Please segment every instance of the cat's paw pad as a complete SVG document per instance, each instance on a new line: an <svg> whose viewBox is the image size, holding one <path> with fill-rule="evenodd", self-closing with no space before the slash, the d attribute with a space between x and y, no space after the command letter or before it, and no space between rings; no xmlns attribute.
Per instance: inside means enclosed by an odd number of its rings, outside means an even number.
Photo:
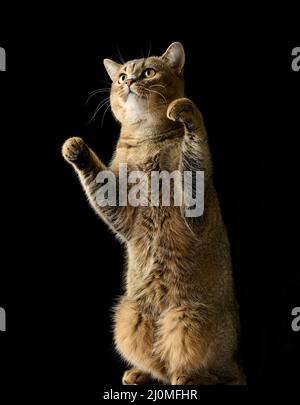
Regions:
<svg viewBox="0 0 300 405"><path fill-rule="evenodd" d="M142 385L147 384L150 380L150 375L138 369L134 368L133 369L127 370L124 374L122 380L122 384L125 385Z"/></svg>
<svg viewBox="0 0 300 405"><path fill-rule="evenodd" d="M76 164L77 167L83 168L87 163L89 159L89 149L88 147L81 138L77 137L72 137L67 140L64 144L62 148L62 152L64 159L70 163Z"/></svg>
<svg viewBox="0 0 300 405"><path fill-rule="evenodd" d="M191 120L194 114L194 103L190 100L186 98L181 98L173 101L168 107L167 113L167 117L171 120L176 121L180 121L184 123Z"/></svg>

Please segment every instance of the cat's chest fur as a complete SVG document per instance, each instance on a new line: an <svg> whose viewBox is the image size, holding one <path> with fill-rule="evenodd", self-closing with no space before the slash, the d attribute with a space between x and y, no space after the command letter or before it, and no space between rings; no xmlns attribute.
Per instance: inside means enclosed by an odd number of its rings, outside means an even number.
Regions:
<svg viewBox="0 0 300 405"><path fill-rule="evenodd" d="M181 215L180 208L173 205L173 190L171 186L170 206L162 206L161 201L161 195L159 206L142 206L136 207L136 213L132 231L132 239L127 243L128 259L127 286L127 293L138 298L145 303L150 301L152 310L155 306L158 311L163 310L165 303L182 299L182 292L178 288L180 276L187 274L185 267L193 260L192 254L194 242L193 237ZM117 171L120 163L127 163L128 174L134 170L139 170L146 174L150 186L151 173L166 171L170 173L179 168L179 162L181 139L159 143L146 143L139 145L132 145L121 142L112 164L113 169ZM161 183L158 191L161 193Z"/></svg>
<svg viewBox="0 0 300 405"><path fill-rule="evenodd" d="M128 244L128 261L127 290L128 294L137 298L146 305L150 305L159 312L167 305L181 301L183 291L177 287L182 284L178 279L187 275L186 267L193 261L192 255L194 243L194 238L181 215L180 208L173 205L172 200L172 187L171 190L171 206L163 206L160 199L160 206L153 206L137 207L136 216L133 227L132 238ZM151 173L165 171L171 172L178 169L180 142L167 142L157 147L152 145L147 152L135 150L134 154L127 153L128 170L140 170L147 174L150 182Z"/></svg>
<svg viewBox="0 0 300 405"><path fill-rule="evenodd" d="M178 169L178 165L180 150L180 138L173 141L157 142L144 142L142 141L138 142L125 139L124 140L120 140L117 149L116 154L112 162L112 168L117 171L120 163L127 163L129 171L135 170L139 170L148 174L149 174L153 171L159 171L163 170L172 171Z"/></svg>

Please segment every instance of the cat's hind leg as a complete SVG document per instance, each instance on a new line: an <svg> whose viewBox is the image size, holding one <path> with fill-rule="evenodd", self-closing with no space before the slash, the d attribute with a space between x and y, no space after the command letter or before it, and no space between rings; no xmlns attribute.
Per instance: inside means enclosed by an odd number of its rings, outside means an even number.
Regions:
<svg viewBox="0 0 300 405"><path fill-rule="evenodd" d="M156 341L155 352L166 365L167 371L172 384L176 385L195 384L195 374L200 369L206 370L209 354L209 345L210 341L209 326L201 327L201 308L196 305L194 307L182 305L168 310L162 317L159 323L158 337ZM203 374L207 381L212 381L212 376Z"/></svg>
<svg viewBox="0 0 300 405"><path fill-rule="evenodd" d="M155 323L150 314L146 314L141 311L136 301L128 296L123 296L115 309L115 314L114 319L115 323L114 330L114 337L116 349L122 356L127 361L139 370L143 370L144 372L149 374L154 378L162 381L167 382L168 380L163 364L158 357L154 355L153 350L155 335ZM134 374L129 378L134 379Z"/></svg>
<svg viewBox="0 0 300 405"><path fill-rule="evenodd" d="M171 385L216 385L214 384L223 385L246 385L247 383L246 377L242 369L235 360L228 360L224 366L217 369L204 368L200 368L199 370L189 373L184 373L178 372L173 374L171 381Z"/></svg>
<svg viewBox="0 0 300 405"><path fill-rule="evenodd" d="M172 377L171 380L171 385L214 385L219 383L219 378L216 376L210 373L206 370L201 370L201 372L192 372L188 373L182 372L175 372Z"/></svg>
<svg viewBox="0 0 300 405"><path fill-rule="evenodd" d="M236 361L237 360L233 360L227 364L223 378L221 376L220 378L222 381L224 385L247 385L247 379L245 374L242 368Z"/></svg>

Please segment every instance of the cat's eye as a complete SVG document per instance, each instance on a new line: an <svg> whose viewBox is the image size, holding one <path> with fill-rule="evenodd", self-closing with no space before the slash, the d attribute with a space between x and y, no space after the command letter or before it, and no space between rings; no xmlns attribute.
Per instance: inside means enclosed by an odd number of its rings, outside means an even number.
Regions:
<svg viewBox="0 0 300 405"><path fill-rule="evenodd" d="M119 81L120 85L122 83L126 80L127 76L126 74L121 74L119 77L118 83Z"/></svg>
<svg viewBox="0 0 300 405"><path fill-rule="evenodd" d="M144 72L144 76L147 78L151 78L155 76L156 75L156 71L154 69L150 68L146 69Z"/></svg>

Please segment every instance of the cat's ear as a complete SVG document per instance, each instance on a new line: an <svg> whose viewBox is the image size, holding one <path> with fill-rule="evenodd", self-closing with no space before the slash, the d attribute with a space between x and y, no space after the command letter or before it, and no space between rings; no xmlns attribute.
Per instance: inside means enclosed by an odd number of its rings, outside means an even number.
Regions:
<svg viewBox="0 0 300 405"><path fill-rule="evenodd" d="M179 42L175 42L170 45L166 51L161 57L162 60L168 64L171 68L175 70L178 75L182 74L183 72L184 65L185 61L185 54L184 49L181 43Z"/></svg>
<svg viewBox="0 0 300 405"><path fill-rule="evenodd" d="M115 62L109 59L104 59L103 62L108 74L113 82L117 80L119 75L119 71L120 71L122 65Z"/></svg>

